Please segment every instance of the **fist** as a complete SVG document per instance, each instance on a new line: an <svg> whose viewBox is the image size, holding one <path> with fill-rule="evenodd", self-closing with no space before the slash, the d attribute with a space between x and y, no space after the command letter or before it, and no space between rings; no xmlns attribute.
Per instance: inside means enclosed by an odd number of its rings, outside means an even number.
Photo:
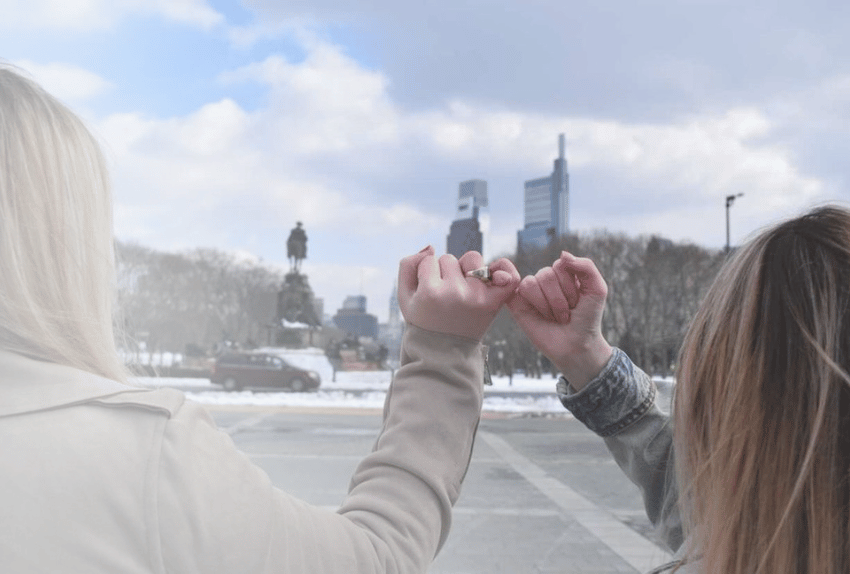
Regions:
<svg viewBox="0 0 850 574"><path fill-rule="evenodd" d="M400 308L407 322L427 330L481 340L502 304L512 296L520 280L519 273L509 260L502 258L490 264L491 280L485 281L475 277L467 277L467 272L484 266L481 253L468 252L458 259L451 255L435 257L433 248L429 246L418 253L402 260L399 269L398 296Z"/></svg>

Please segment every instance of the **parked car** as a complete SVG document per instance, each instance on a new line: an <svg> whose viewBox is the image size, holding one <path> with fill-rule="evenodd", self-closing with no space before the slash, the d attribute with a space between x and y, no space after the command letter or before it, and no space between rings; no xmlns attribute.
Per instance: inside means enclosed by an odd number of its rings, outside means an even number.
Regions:
<svg viewBox="0 0 850 574"><path fill-rule="evenodd" d="M234 391L245 389L259 390L284 389L299 392L317 389L321 382L318 373L291 365L282 358L274 355L258 352L226 353L216 359L210 378L213 383L221 385L225 390Z"/></svg>

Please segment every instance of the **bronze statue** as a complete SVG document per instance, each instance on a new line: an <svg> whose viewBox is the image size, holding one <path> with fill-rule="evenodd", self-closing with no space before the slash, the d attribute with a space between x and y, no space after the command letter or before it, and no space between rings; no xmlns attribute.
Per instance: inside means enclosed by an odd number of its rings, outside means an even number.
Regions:
<svg viewBox="0 0 850 574"><path fill-rule="evenodd" d="M307 236L300 220L292 230L287 241L287 245L288 257L290 261L290 271L297 273L300 269L301 261L306 258L306 252Z"/></svg>

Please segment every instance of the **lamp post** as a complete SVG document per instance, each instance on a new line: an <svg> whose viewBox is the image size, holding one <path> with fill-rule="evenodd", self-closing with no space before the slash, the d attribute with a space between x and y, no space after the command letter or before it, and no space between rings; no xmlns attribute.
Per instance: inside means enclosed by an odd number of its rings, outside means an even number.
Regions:
<svg viewBox="0 0 850 574"><path fill-rule="evenodd" d="M736 198L743 196L743 193L737 193L739 194L727 195L725 199L726 215L726 251L727 253L731 250L730 239L730 207L734 202Z"/></svg>

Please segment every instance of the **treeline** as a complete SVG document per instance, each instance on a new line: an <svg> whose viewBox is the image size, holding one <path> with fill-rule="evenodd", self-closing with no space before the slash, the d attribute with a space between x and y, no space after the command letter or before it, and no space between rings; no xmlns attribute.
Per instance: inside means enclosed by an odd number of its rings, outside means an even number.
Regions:
<svg viewBox="0 0 850 574"><path fill-rule="evenodd" d="M671 375L685 328L725 258L724 252L708 250L692 244L678 243L656 236L634 237L602 231L584 235L566 236L553 242L548 248L531 250L510 256L523 276L531 274L553 262L564 249L578 256L592 258L605 279L609 292L603 323L603 331L609 342L627 352L635 363L652 374ZM551 366L535 349L504 309L488 333L486 343L491 347L490 364L492 371L507 374L518 368L533 375L552 370Z"/></svg>
<svg viewBox="0 0 850 574"><path fill-rule="evenodd" d="M119 332L124 334L123 348L130 352L143 348L150 352L164 351L184 353L189 356L207 354L217 347L230 341L249 346L262 345L268 342L270 324L276 316L277 295L285 276L284 271L262 263L213 249L198 249L183 253L162 252L130 243L116 242Z"/></svg>
<svg viewBox="0 0 850 574"><path fill-rule="evenodd" d="M283 269L213 249L198 249L183 253L167 253L128 243L117 243L119 329L127 335L124 348L132 352L143 343L146 351L180 352L188 356L208 354L229 341L248 348L270 343L278 295L286 273ZM626 351L637 365L653 374L668 375L672 370L685 328L726 256L722 252L652 236L635 238L605 231L561 237L546 248L509 255L524 276L551 264L563 249L595 261L610 289L602 326L608 341ZM491 348L490 365L493 372L508 374L520 369L534 376L552 369L518 328L506 310L502 310L484 340Z"/></svg>

